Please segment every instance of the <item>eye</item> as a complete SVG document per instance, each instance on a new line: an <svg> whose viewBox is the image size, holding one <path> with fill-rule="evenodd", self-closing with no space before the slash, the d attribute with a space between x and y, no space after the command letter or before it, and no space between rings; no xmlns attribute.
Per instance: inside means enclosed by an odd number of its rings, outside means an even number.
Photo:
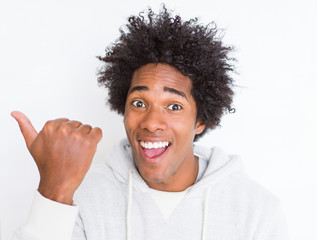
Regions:
<svg viewBox="0 0 317 240"><path fill-rule="evenodd" d="M166 108L173 111L177 111L182 109L182 107L178 104L171 104Z"/></svg>
<svg viewBox="0 0 317 240"><path fill-rule="evenodd" d="M134 100L131 104L136 107L138 108L142 108L146 106L145 105L142 101L138 100Z"/></svg>

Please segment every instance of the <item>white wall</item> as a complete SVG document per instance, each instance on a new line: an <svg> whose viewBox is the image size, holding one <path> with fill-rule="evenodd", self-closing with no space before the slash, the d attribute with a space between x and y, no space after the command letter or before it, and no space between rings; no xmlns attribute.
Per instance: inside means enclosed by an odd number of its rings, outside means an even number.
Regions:
<svg viewBox="0 0 317 240"><path fill-rule="evenodd" d="M317 19L314 9L314 1L271 0L263 1L241 0L221 0L216 1L198 0L186 2L182 0L169 0L165 2L169 8L173 8L185 18L198 16L203 24L215 20L218 25L226 30L225 42L237 46L235 56L239 61L236 69L240 74L235 76L237 85L235 101L236 113L224 116L221 128L213 131L200 142L204 145L218 145L228 152L239 154L243 159L246 172L280 198L282 203L292 240L317 240L317 187L317 156L315 147L317 130L316 89L316 26ZM72 1L7 0L0 2L0 135L0 221L2 240L10 239L12 232L25 221L31 201L39 179L36 166L27 151L17 125L10 115L11 110L21 110L27 114L39 131L47 119L66 117L102 127L104 135L94 160L100 161L113 143L124 136L122 118L109 111L105 105L106 91L97 86L95 72L100 63L94 56L103 55L105 48L119 36L118 28L125 23L128 16L137 13L150 5L155 9L159 8L161 1L131 1L117 0L110 3L104 0Z"/></svg>

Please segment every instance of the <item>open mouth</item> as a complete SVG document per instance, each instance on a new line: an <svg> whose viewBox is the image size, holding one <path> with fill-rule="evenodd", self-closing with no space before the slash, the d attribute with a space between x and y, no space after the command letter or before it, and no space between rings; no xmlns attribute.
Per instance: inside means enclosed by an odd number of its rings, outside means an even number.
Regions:
<svg viewBox="0 0 317 240"><path fill-rule="evenodd" d="M168 148L170 146L170 142L165 141L153 142L144 141L140 141L140 144L145 155L150 159L156 158L163 154Z"/></svg>

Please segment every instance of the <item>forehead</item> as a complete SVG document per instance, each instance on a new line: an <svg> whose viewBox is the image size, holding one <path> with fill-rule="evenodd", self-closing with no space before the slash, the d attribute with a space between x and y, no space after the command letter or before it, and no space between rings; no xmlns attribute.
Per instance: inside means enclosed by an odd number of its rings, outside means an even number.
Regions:
<svg viewBox="0 0 317 240"><path fill-rule="evenodd" d="M160 63L158 64L151 63L143 66L134 72L130 88L131 89L136 86L147 86L150 90L158 88L162 89L165 87L173 88L181 91L186 93L186 95L190 95L192 87L192 82L190 78L184 75L179 71L173 67L167 64Z"/></svg>

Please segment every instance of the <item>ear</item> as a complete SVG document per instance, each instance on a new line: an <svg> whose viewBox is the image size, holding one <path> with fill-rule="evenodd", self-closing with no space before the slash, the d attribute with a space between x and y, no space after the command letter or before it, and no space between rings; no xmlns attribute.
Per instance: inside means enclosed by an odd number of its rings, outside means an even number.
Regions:
<svg viewBox="0 0 317 240"><path fill-rule="evenodd" d="M197 120L196 125L195 135L197 135L201 133L202 133L206 126L205 125L203 121L198 121Z"/></svg>

